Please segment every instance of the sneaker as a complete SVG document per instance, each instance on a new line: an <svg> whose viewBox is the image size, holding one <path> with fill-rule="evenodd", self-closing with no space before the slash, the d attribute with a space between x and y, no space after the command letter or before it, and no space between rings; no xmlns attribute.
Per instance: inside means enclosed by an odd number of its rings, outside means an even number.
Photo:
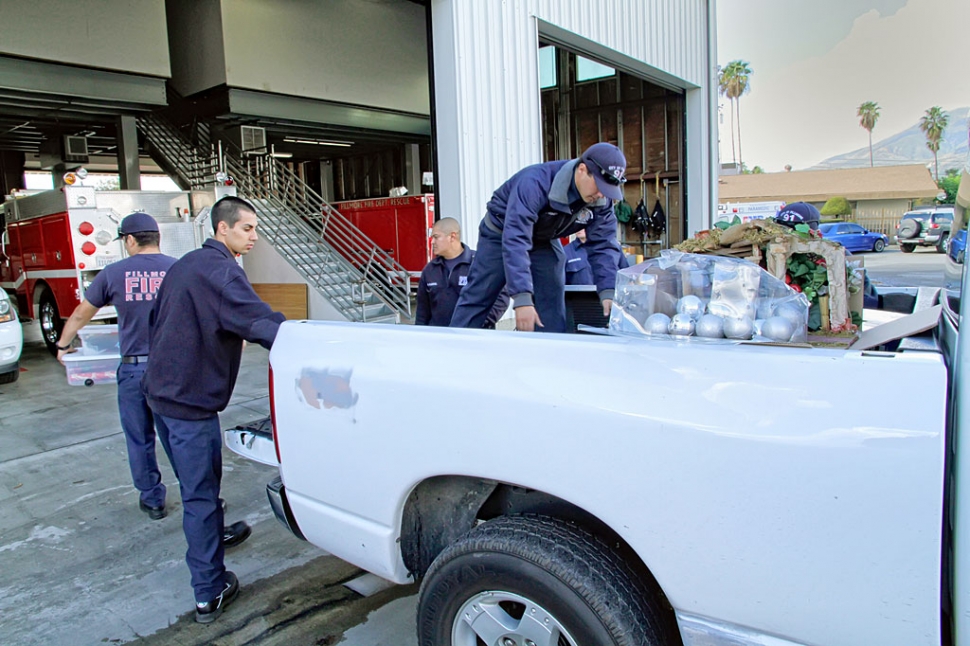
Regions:
<svg viewBox="0 0 970 646"><path fill-rule="evenodd" d="M164 505L157 507L150 506L139 499L139 506L140 510L148 514L149 517L153 520L159 520L165 518L167 515Z"/></svg>
<svg viewBox="0 0 970 646"><path fill-rule="evenodd" d="M222 539L224 548L230 548L240 544L246 540L251 535L251 527L243 521L239 521L225 527Z"/></svg>
<svg viewBox="0 0 970 646"><path fill-rule="evenodd" d="M197 602L195 619L197 623L207 624L216 620L222 613L225 608L237 597L239 590L239 584L236 575L232 572L227 570L225 574L225 586L222 592L214 599L207 602Z"/></svg>

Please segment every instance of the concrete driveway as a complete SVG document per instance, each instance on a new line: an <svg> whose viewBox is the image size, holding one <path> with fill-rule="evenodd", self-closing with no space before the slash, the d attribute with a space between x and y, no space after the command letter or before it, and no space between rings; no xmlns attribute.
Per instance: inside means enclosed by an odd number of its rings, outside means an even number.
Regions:
<svg viewBox="0 0 970 646"><path fill-rule="evenodd" d="M68 387L63 368L49 355L35 332L28 329L19 382L0 386L0 643L7 645L136 643L153 644L298 644L397 645L414 643L414 586L392 588L365 598L343 586L363 573L289 534L273 518L263 489L276 470L224 452L223 495L228 504L227 521L246 520L253 528L252 538L226 553L227 566L238 574L242 587L239 599L211 626L195 625L181 522L181 505L177 485L166 457L159 458L168 490L168 517L154 522L138 509L138 496L130 481L124 440L118 421L115 386ZM230 404L222 416L223 428L267 415L266 351L253 345L245 351L239 381Z"/></svg>

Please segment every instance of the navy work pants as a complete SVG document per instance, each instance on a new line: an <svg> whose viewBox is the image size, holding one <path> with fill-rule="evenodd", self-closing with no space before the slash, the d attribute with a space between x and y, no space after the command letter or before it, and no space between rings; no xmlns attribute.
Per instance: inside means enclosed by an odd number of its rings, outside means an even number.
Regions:
<svg viewBox="0 0 970 646"><path fill-rule="evenodd" d="M210 417L199 420L184 420L157 414L159 436L168 442L174 467L178 475L183 508L183 529L187 543L186 562L191 574L191 582L197 602L210 602L223 591L225 578L223 535L224 521L220 498L222 467L222 439L218 415L214 414Z"/></svg>
<svg viewBox="0 0 970 646"><path fill-rule="evenodd" d="M141 389L141 379L147 367L147 363L137 364L120 364L117 373L118 390L117 394L121 425L126 439L128 459L134 487L140 492L140 498L143 503L151 507L163 507L166 499L166 488L162 481L157 461L155 440L156 436L154 416ZM171 454L164 438L159 438L171 462Z"/></svg>
<svg viewBox="0 0 970 646"><path fill-rule="evenodd" d="M481 328L506 283L505 268L503 257L502 235L488 227L483 220L479 228L479 238L476 253L469 272L467 285L462 289L451 322L450 327ZM566 328L564 275L565 257L560 241L555 239L546 243L535 244L529 252L533 285L533 301L544 327L537 327L537 331L554 332L565 332Z"/></svg>

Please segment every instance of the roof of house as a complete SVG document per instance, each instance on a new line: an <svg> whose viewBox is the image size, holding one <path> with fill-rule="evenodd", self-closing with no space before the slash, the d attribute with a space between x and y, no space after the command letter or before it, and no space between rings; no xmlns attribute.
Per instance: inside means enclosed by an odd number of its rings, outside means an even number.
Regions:
<svg viewBox="0 0 970 646"><path fill-rule="evenodd" d="M832 197L843 197L850 200L885 199L911 199L935 197L940 190L932 178L928 169L922 164L849 169L817 170L719 176L718 202L780 200L788 202L800 201L822 202Z"/></svg>

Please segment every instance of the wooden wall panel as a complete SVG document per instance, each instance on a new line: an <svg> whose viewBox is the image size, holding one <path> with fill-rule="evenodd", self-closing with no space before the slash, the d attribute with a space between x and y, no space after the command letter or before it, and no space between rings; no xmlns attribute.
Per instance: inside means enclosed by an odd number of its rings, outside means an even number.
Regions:
<svg viewBox="0 0 970 646"><path fill-rule="evenodd" d="M289 320L302 320L308 318L308 300L307 285L300 283L253 283L254 290L259 297L271 306L273 310L281 312Z"/></svg>

